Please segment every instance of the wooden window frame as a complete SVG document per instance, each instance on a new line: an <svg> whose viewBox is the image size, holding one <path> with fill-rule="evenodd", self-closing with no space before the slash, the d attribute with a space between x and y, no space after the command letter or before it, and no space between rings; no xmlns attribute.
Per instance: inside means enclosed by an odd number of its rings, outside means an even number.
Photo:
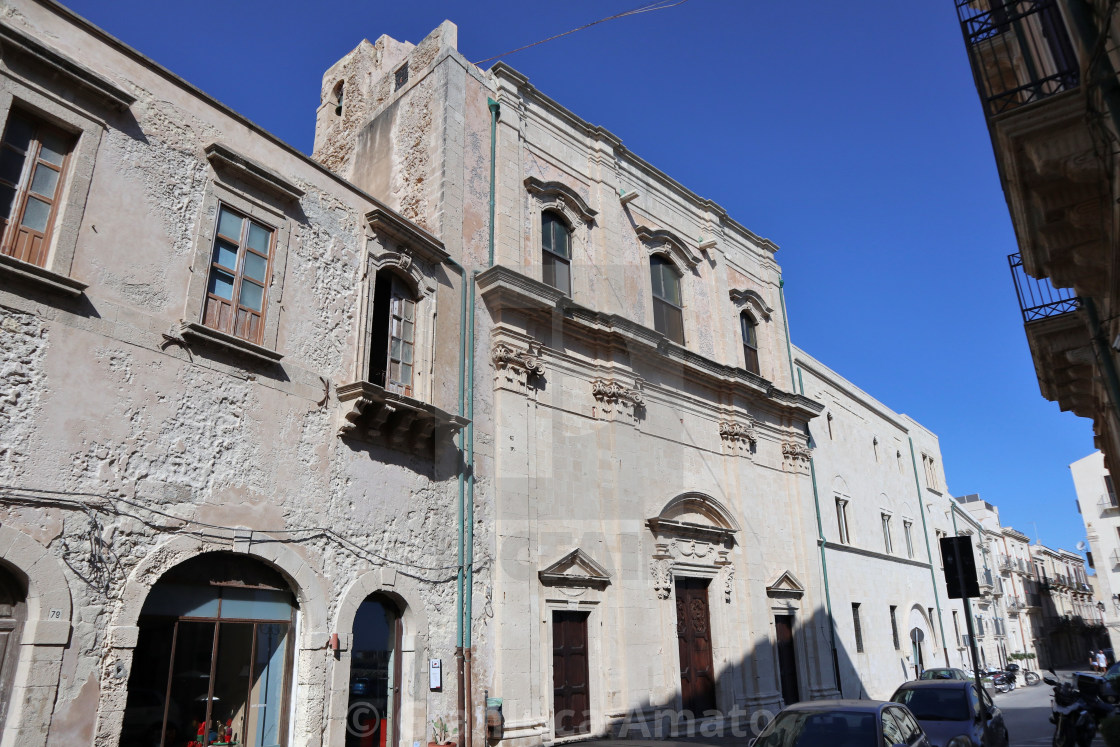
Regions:
<svg viewBox="0 0 1120 747"><path fill-rule="evenodd" d="M740 322L741 334L744 351L744 368L751 373L760 374L757 335L758 324L750 313L745 310L740 313Z"/></svg>
<svg viewBox="0 0 1120 747"><path fill-rule="evenodd" d="M570 297L572 292L571 264L573 240L573 229L565 217L556 210L547 209L541 212L542 281ZM567 281L564 288L558 283L555 269L557 265L565 266ZM566 254L560 253L555 245L557 233L563 234L566 244ZM558 232L555 226L559 226L562 230ZM548 277L551 269L551 279Z"/></svg>
<svg viewBox="0 0 1120 747"><path fill-rule="evenodd" d="M71 158L77 139L73 134L21 108L11 110L5 122L0 142L0 159L5 153L13 152L22 154L20 172L14 182L0 177L0 188L12 189L13 194L9 216L0 216L0 252L15 259L41 267L47 267L54 230L66 192L66 184ZM35 229L24 225L28 204L33 199L49 206L43 230ZM9 139L13 122L19 119L31 127L27 148L21 151L12 144ZM44 168L57 174L51 196L33 191L32 187L39 170ZM61 162L57 164L41 157L45 140L52 136L64 147Z"/></svg>
<svg viewBox="0 0 1120 747"><path fill-rule="evenodd" d="M650 255L649 263L652 294L654 329L672 341L683 346L685 342L683 308L682 274L673 261L664 255L655 253ZM664 273L667 268L675 281L676 299L666 297L664 285ZM672 330L669 315L677 321L678 330ZM661 282L655 282L655 272L660 274Z"/></svg>
<svg viewBox="0 0 1120 747"><path fill-rule="evenodd" d="M262 344L267 316L273 266L276 257L277 227L266 223L246 212L240 210L219 199L212 241L201 320L204 326L256 345ZM249 254L260 257L260 252L249 246L249 232L254 224L268 231L268 248L263 281L259 283L251 276L245 281L245 262ZM231 297L228 301L210 290L211 281L217 271L233 277ZM241 303L241 291L246 281L251 285L261 285L261 300L259 312ZM221 216L223 211L236 215L242 220L240 235L236 239L221 233ZM217 258L219 244L223 241L237 245L236 269L219 264ZM243 311L249 318L256 316L255 334L242 334L237 320ZM232 310L228 328L221 322L223 309L227 304ZM216 324L211 318L212 303L218 307Z"/></svg>
<svg viewBox="0 0 1120 747"><path fill-rule="evenodd" d="M369 356L366 366L366 380L387 390L411 397L415 396L417 359L417 324L421 307L421 297L400 274L387 267L381 267L374 275L372 291L372 314L367 332ZM404 377L394 378L392 374L394 361L400 366L409 365L409 374L406 381ZM409 321L404 313L404 302L398 305L398 301L412 303L412 317ZM412 323L412 340L405 339L404 332L406 323ZM399 340L401 354L394 357L394 340ZM406 349L411 350L411 361L406 363L403 354ZM397 319L402 335L396 335Z"/></svg>

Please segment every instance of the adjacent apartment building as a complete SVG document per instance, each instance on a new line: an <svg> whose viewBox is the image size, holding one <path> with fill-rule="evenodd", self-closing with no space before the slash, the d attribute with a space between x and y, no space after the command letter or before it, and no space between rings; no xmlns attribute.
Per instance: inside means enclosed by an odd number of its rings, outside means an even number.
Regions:
<svg viewBox="0 0 1120 747"><path fill-rule="evenodd" d="M937 538L971 532L988 594L973 608L989 665L1029 645L1006 631L992 544L1020 537L950 496L936 435L867 394L790 342L776 246L626 148L618 137L570 112L503 63L483 72L456 51L456 27L447 21L420 42L365 41L324 74L313 155L305 156L51 0L18 0L0 21L0 213L0 402L0 745L220 743L326 745L505 742L520 747L611 732L635 734L740 725L797 700L885 695L926 667L963 665L963 607L946 596Z"/></svg>

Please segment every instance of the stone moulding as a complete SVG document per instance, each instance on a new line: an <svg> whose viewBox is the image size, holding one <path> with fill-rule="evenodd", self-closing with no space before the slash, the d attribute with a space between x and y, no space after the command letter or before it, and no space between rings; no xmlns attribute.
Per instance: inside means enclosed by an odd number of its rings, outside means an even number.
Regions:
<svg viewBox="0 0 1120 747"><path fill-rule="evenodd" d="M218 142L213 142L204 149L207 158L216 171L223 170L258 188L284 200L295 202L304 195L304 191L279 175L253 160Z"/></svg>
<svg viewBox="0 0 1120 747"><path fill-rule="evenodd" d="M786 469L792 471L808 472L809 464L812 454L811 450L807 446L792 442L787 441L782 444L783 461Z"/></svg>
<svg viewBox="0 0 1120 747"><path fill-rule="evenodd" d="M248 357L266 364L278 364L283 357L281 353L205 326L199 323L182 321L164 336L165 340L186 346L187 341L219 347Z"/></svg>
<svg viewBox="0 0 1120 747"><path fill-rule="evenodd" d="M431 449L463 428L469 421L465 418L451 414L437 407L406 396L391 392L369 382L355 382L337 388L336 392L341 408L341 420L337 436L371 441L397 449L416 452Z"/></svg>
<svg viewBox="0 0 1120 747"><path fill-rule="evenodd" d="M749 454L757 444L757 435L754 420L748 416L743 421L737 420L721 421L718 426L721 439L730 449L736 450L742 454Z"/></svg>
<svg viewBox="0 0 1120 747"><path fill-rule="evenodd" d="M597 378L591 381L592 394L598 404L601 419L613 420L616 415L624 415L636 420L644 414L645 400L641 390L644 383L640 378L636 378L634 385L630 387L612 378Z"/></svg>
<svg viewBox="0 0 1120 747"><path fill-rule="evenodd" d="M758 292L751 289L733 289L729 291L729 299L737 306L751 306L763 320L770 321L773 310L764 300Z"/></svg>
<svg viewBox="0 0 1120 747"><path fill-rule="evenodd" d="M448 261L450 257L440 241L426 232L411 224L403 218L387 209L378 207L366 213L365 218L370 228L395 240L420 258L431 264L440 264Z"/></svg>
<svg viewBox="0 0 1120 747"><path fill-rule="evenodd" d="M89 93L122 111L127 109L136 101L136 97L104 78L76 62L18 31L6 24L0 22L0 43L6 56L10 51L17 50L58 74Z"/></svg>
<svg viewBox="0 0 1120 747"><path fill-rule="evenodd" d="M635 229L637 236L652 251L662 251L667 253L676 260L682 262L691 270L701 263L701 258L691 252L683 240L671 231L664 229L652 229L643 225L638 225Z"/></svg>
<svg viewBox="0 0 1120 747"><path fill-rule="evenodd" d="M0 275L6 275L12 278L32 283L51 291L74 297L80 296L88 286L67 276L61 275L50 270L0 254Z"/></svg>
<svg viewBox="0 0 1120 747"><path fill-rule="evenodd" d="M566 554L563 558L538 572L538 577L542 584L548 586L562 586L576 588L587 588L604 589L610 582L610 572L581 549L578 548Z"/></svg>
<svg viewBox="0 0 1120 747"><path fill-rule="evenodd" d="M538 342L528 342L528 351L519 351L510 345L503 342L497 342L492 349L491 358L495 371L495 386L499 388L511 388L522 392L536 380L544 377L545 370L541 356L544 347Z"/></svg>
<svg viewBox="0 0 1120 747"><path fill-rule="evenodd" d="M523 180L527 190L531 195L551 196L559 199L566 203L570 209L576 212L585 223L594 222L597 211L591 208L575 190L563 183L554 181L544 182L532 175Z"/></svg>
<svg viewBox="0 0 1120 747"><path fill-rule="evenodd" d="M771 406L798 420L808 420L820 414L825 407L822 403L802 395L781 390L762 377L733 366L721 364L668 341L660 333L619 315L596 312L566 298L562 292L504 265L496 265L477 275L479 291L487 305L497 313L514 312L551 318L562 312L565 335L574 334L599 344L616 346L656 367L670 368L678 375L682 374L698 384L722 390L729 389L732 394L767 400Z"/></svg>

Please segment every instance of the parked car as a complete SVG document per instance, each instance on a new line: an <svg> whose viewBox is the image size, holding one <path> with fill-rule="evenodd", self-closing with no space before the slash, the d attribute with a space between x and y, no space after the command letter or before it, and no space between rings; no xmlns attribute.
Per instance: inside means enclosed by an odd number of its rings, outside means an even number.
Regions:
<svg viewBox="0 0 1120 747"><path fill-rule="evenodd" d="M971 679L969 675L959 668L931 668L923 671L918 679L923 680L952 680L967 681Z"/></svg>
<svg viewBox="0 0 1120 747"><path fill-rule="evenodd" d="M917 719L934 747L1008 747L1009 737L1001 710L993 703L987 692L978 693L974 682L953 680L909 681L900 686L890 700L906 705Z"/></svg>
<svg viewBox="0 0 1120 747"><path fill-rule="evenodd" d="M873 747L903 745L907 747L933 747L916 719L904 706L889 702L865 700L821 700L794 704L781 711L756 739L750 741L750 747L802 747L822 745L829 747Z"/></svg>

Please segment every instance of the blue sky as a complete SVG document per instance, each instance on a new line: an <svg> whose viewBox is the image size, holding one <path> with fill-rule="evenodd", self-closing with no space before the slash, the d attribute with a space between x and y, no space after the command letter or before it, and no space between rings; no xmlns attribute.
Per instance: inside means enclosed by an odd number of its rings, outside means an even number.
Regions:
<svg viewBox="0 0 1120 747"><path fill-rule="evenodd" d="M744 225L779 244L794 342L890 407L910 415L940 436L949 487L956 496L975 492L1000 507L1003 521L1050 545L1071 548L1085 535L1067 465L1093 451L1090 422L1062 412L1039 394L1006 259L1017 247L951 0L774 3L760 0L690 0L678 7L612 21L504 58L544 92L580 116L613 132L631 149L694 191L719 203ZM310 152L322 72L361 41L385 34L415 43L446 18L459 26L459 49L469 60L480 60L641 4L643 0L584 0L534 4L505 0L383 2L198 0L187 5L134 0L76 0L69 7L303 151Z"/></svg>

